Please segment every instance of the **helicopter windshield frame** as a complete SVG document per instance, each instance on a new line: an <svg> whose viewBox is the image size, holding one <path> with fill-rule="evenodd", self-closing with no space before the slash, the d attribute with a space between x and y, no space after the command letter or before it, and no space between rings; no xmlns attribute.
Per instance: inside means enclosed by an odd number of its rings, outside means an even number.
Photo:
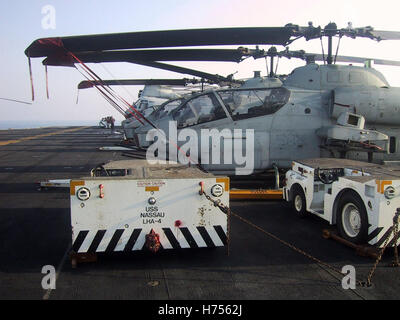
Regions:
<svg viewBox="0 0 400 320"><path fill-rule="evenodd" d="M215 121L224 118L228 118L234 121L256 117L272 115L285 105L289 100L290 96L290 92L287 88L281 87L276 88L248 88L220 89L203 92L192 97L183 102L181 106L174 110L172 114L173 119L177 121L178 128L182 128L197 125L202 123ZM207 97L212 100L212 104L206 104L195 107L192 102ZM204 107L209 107L209 112L202 112ZM215 112L219 109L225 113Z"/></svg>
<svg viewBox="0 0 400 320"><path fill-rule="evenodd" d="M226 89L218 90L217 93L225 105L230 115L234 121L239 120L262 116L271 115L275 113L288 102L291 94L287 88L283 87L276 88L250 88Z"/></svg>
<svg viewBox="0 0 400 320"><path fill-rule="evenodd" d="M201 93L195 95L186 100L179 108L174 110L172 116L177 123L178 128L182 128L195 125L218 120L226 118L230 118L229 114L226 109L219 97L214 90L208 90Z"/></svg>
<svg viewBox="0 0 400 320"><path fill-rule="evenodd" d="M153 116L153 120L158 120L166 116L167 116L182 106L186 101L186 99L182 97L174 99L172 99L165 102L158 107L154 112ZM171 110L167 111L165 110L166 106L174 102L178 102L178 105L174 108Z"/></svg>

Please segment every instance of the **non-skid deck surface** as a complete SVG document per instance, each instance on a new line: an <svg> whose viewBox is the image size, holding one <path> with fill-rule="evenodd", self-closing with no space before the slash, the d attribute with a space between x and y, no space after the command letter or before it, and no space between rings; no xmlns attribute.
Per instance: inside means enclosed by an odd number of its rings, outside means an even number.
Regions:
<svg viewBox="0 0 400 320"><path fill-rule="evenodd" d="M110 256L100 256L97 263L83 264L72 270L68 259L63 259L72 239L69 212L69 192L59 189L39 192L36 182L47 179L78 178L85 175L96 165L111 160L126 159L122 152L98 151L98 147L114 145L122 136L111 135L109 130L95 128L58 132L67 128L0 131L0 141L19 140L17 142L0 145L0 299L70 299L237 299L241 300L256 299L399 299L400 269L386 268L392 257L387 254L379 266L373 279L375 286L371 289L343 290L341 284L341 276L335 274L232 216L230 256L226 252L226 248L170 251L153 254L140 252ZM355 265L358 278L365 279L374 262L369 259L356 256L353 250L333 241L322 239L322 231L327 225L316 217L298 219L286 203L279 201L233 201L230 206L234 212L339 269L346 265ZM55 290L47 292L40 287L43 276L41 270L44 265L53 265L59 272ZM143 152L138 152L137 157L143 159ZM37 137L30 140L24 137Z"/></svg>

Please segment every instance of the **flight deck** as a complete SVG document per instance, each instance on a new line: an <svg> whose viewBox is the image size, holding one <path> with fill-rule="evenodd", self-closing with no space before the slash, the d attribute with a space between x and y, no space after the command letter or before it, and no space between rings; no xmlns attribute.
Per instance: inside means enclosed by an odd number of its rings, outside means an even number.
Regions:
<svg viewBox="0 0 400 320"><path fill-rule="evenodd" d="M100 147L117 145L122 138L122 134L112 134L110 130L93 127L48 128L0 131L0 299L100 299L169 300L206 300L327 299L399 299L400 268L387 268L392 261L393 253L389 248L376 270L371 288L358 287L354 290L343 290L339 275L232 216L229 255L226 247L168 250L155 253L142 251L126 253L100 254L96 262L80 264L74 270L68 258L71 245L70 198L68 189L59 188L44 190L39 189L38 182L49 179L72 179L87 175L97 164L113 160L125 160L136 156L131 152L117 151L99 151ZM366 278L374 262L371 258L356 256L353 250L339 243L322 238L322 230L329 225L318 217L309 216L306 220L297 218L287 203L279 200L259 201L240 200L230 202L230 209L236 214L338 269L348 265L354 266L359 279ZM41 271L45 265L54 266L57 271L56 290L43 290L41 284L44 275ZM136 158L143 159L145 155L143 151L137 151Z"/></svg>

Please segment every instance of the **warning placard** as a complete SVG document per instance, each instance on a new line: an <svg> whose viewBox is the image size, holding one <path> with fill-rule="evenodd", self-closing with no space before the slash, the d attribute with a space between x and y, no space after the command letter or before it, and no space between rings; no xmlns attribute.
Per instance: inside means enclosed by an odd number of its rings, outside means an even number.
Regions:
<svg viewBox="0 0 400 320"><path fill-rule="evenodd" d="M156 187L154 186L160 187L164 186L166 184L165 181L161 180L139 180L141 181L137 181L137 186L140 187Z"/></svg>

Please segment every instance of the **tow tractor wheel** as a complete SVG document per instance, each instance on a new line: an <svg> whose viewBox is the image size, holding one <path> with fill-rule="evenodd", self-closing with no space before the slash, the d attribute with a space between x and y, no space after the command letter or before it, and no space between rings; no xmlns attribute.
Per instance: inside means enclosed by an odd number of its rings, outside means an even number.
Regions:
<svg viewBox="0 0 400 320"><path fill-rule="evenodd" d="M368 221L366 209L361 199L356 192L352 191L348 191L340 199L338 204L337 227L340 236L347 240L356 244L363 244L367 243L368 229Z"/></svg>
<svg viewBox="0 0 400 320"><path fill-rule="evenodd" d="M303 218L307 216L305 195L302 189L299 185L295 184L297 185L292 186L291 191L290 190L292 197L292 205L294 210L299 217Z"/></svg>

